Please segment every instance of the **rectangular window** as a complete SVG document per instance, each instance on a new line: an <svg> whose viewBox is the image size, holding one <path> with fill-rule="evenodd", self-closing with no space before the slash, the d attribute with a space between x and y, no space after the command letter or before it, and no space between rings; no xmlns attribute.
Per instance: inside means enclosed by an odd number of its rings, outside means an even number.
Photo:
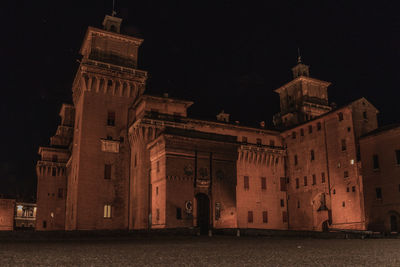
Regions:
<svg viewBox="0 0 400 267"><path fill-rule="evenodd" d="M314 150L312 150L311 149L310 154L311 161L315 160L315 157Z"/></svg>
<svg viewBox="0 0 400 267"><path fill-rule="evenodd" d="M304 186L307 186L307 176L304 176Z"/></svg>
<svg viewBox="0 0 400 267"><path fill-rule="evenodd" d="M157 173L160 172L159 160L158 162L157 160L156 165L156 169Z"/></svg>
<svg viewBox="0 0 400 267"><path fill-rule="evenodd" d="M111 168L112 170L111 164L105 164L104 171L104 179L111 179Z"/></svg>
<svg viewBox="0 0 400 267"><path fill-rule="evenodd" d="M379 186L377 189L376 187L376 198L377 200L381 200L382 198L382 190Z"/></svg>
<svg viewBox="0 0 400 267"><path fill-rule="evenodd" d="M292 138L295 139L296 139L296 132L292 132Z"/></svg>
<svg viewBox="0 0 400 267"><path fill-rule="evenodd" d="M249 190L249 177L248 176L244 176L244 188L245 190Z"/></svg>
<svg viewBox="0 0 400 267"><path fill-rule="evenodd" d="M400 165L400 150L397 150L395 151L396 155L396 161L397 165Z"/></svg>
<svg viewBox="0 0 400 267"><path fill-rule="evenodd" d="M280 206L283 207L285 206L284 201L284 199L280 199Z"/></svg>
<svg viewBox="0 0 400 267"><path fill-rule="evenodd" d="M300 188L299 187L299 178L296 178L296 189Z"/></svg>
<svg viewBox="0 0 400 267"><path fill-rule="evenodd" d="M108 111L107 122L107 126L115 126L115 112L113 111Z"/></svg>
<svg viewBox="0 0 400 267"><path fill-rule="evenodd" d="M312 176L312 184L315 185L316 185L316 176L314 173Z"/></svg>
<svg viewBox="0 0 400 267"><path fill-rule="evenodd" d="M248 211L248 223L253 223L253 212L252 211Z"/></svg>
<svg viewBox="0 0 400 267"><path fill-rule="evenodd" d="M160 219L160 210L158 209L156 209L156 220L159 221Z"/></svg>
<svg viewBox="0 0 400 267"><path fill-rule="evenodd" d="M267 211L263 211L262 215L263 217L263 223L268 223L268 212Z"/></svg>
<svg viewBox="0 0 400 267"><path fill-rule="evenodd" d="M63 188L59 188L58 191L58 198L63 198Z"/></svg>
<svg viewBox="0 0 400 267"><path fill-rule="evenodd" d="M270 140L269 144L271 145L269 146L275 146L275 144L274 140Z"/></svg>
<svg viewBox="0 0 400 267"><path fill-rule="evenodd" d="M312 125L309 125L308 128L310 134L311 134L313 130Z"/></svg>
<svg viewBox="0 0 400 267"><path fill-rule="evenodd" d="M346 192L349 192L350 190L348 186L346 189Z"/></svg>
<svg viewBox="0 0 400 267"><path fill-rule="evenodd" d="M242 138L242 142L245 143L247 143L248 142L247 137L243 136Z"/></svg>
<svg viewBox="0 0 400 267"><path fill-rule="evenodd" d="M267 189L266 178L267 177L261 177L261 188L262 190L266 190Z"/></svg>
<svg viewBox="0 0 400 267"><path fill-rule="evenodd" d="M325 183L325 174L323 171L321 174L321 183Z"/></svg>
<svg viewBox="0 0 400 267"><path fill-rule="evenodd" d="M111 218L111 216L112 206L110 205L104 205L104 213L103 217L106 218Z"/></svg>
<svg viewBox="0 0 400 267"><path fill-rule="evenodd" d="M158 195L159 191L158 185L156 188L156 195Z"/></svg>
<svg viewBox="0 0 400 267"><path fill-rule="evenodd" d="M303 136L304 136L304 129L302 127L300 130L300 135Z"/></svg>
<svg viewBox="0 0 400 267"><path fill-rule="evenodd" d="M355 192L356 191L356 187L354 186L352 186L352 192Z"/></svg>
<svg viewBox="0 0 400 267"><path fill-rule="evenodd" d="M374 154L373 157L373 169L379 169L379 159L377 154Z"/></svg>
<svg viewBox="0 0 400 267"><path fill-rule="evenodd" d="M262 140L259 138L257 138L256 141L257 145L262 145Z"/></svg>
<svg viewBox="0 0 400 267"><path fill-rule="evenodd" d="M339 121L343 121L343 114L344 113L340 112L338 114L338 119Z"/></svg>
<svg viewBox="0 0 400 267"><path fill-rule="evenodd" d="M280 180L280 191L284 192L287 191L286 180L286 178L285 177L281 177Z"/></svg>
<svg viewBox="0 0 400 267"><path fill-rule="evenodd" d="M317 125L317 130L320 131L321 129L321 122L318 122Z"/></svg>
<svg viewBox="0 0 400 267"><path fill-rule="evenodd" d="M288 215L287 217L287 212L285 211L282 212L282 217L283 223L287 223L288 217L287 219Z"/></svg>
<svg viewBox="0 0 400 267"><path fill-rule="evenodd" d="M349 176L349 175L348 171L344 171L344 178L348 178Z"/></svg>
<svg viewBox="0 0 400 267"><path fill-rule="evenodd" d="M369 118L367 116L367 112L365 110L363 113L363 118L365 119Z"/></svg>
<svg viewBox="0 0 400 267"><path fill-rule="evenodd" d="M43 228L46 228L47 227L47 223L44 219L43 224Z"/></svg>
<svg viewBox="0 0 400 267"><path fill-rule="evenodd" d="M176 219L181 220L182 218L182 209L180 208L176 208Z"/></svg>
<svg viewBox="0 0 400 267"><path fill-rule="evenodd" d="M52 176L56 176L57 174L57 170L54 166L52 169Z"/></svg>
<svg viewBox="0 0 400 267"><path fill-rule="evenodd" d="M295 166L298 165L298 159L297 155L294 155L294 164Z"/></svg>
<svg viewBox="0 0 400 267"><path fill-rule="evenodd" d="M346 146L346 141L347 140L343 139L341 141L341 149L342 151L346 151L347 147Z"/></svg>

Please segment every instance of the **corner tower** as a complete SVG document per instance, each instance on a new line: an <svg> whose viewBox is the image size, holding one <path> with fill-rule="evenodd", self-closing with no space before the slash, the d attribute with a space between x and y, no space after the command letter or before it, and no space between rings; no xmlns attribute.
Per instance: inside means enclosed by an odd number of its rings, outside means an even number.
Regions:
<svg viewBox="0 0 400 267"><path fill-rule="evenodd" d="M67 165L68 169L68 191L66 207L66 230L117 229L126 229L128 220L129 146L127 140L127 126L129 118L128 111L133 102L144 92L147 73L137 69L138 48L144 40L121 34L120 29L122 18L106 15L103 23L104 29L89 27L85 35L80 52L82 59L72 86L75 113L74 136L72 143L72 155Z"/></svg>
<svg viewBox="0 0 400 267"><path fill-rule="evenodd" d="M300 55L298 58L298 64L292 68L293 77L292 81L275 90L280 96L280 113L274 115L273 121L276 126L285 128L308 121L331 110L331 108L328 103L328 94L327 89L330 84L329 82L324 81L309 77L309 66L302 63Z"/></svg>

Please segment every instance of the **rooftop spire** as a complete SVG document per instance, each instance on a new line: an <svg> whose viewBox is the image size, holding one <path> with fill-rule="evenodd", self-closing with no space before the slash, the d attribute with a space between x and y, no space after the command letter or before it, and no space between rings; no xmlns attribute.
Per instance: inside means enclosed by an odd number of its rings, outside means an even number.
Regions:
<svg viewBox="0 0 400 267"><path fill-rule="evenodd" d="M298 52L297 63L303 63L301 61L300 48L298 48Z"/></svg>
<svg viewBox="0 0 400 267"><path fill-rule="evenodd" d="M113 6L111 15L114 17L117 13L115 10L115 0L113 0Z"/></svg>
<svg viewBox="0 0 400 267"><path fill-rule="evenodd" d="M293 76L294 79L301 76L309 76L309 66L306 65L302 63L302 59L301 57L300 50L298 47L298 54L297 61L297 65L292 68Z"/></svg>
<svg viewBox="0 0 400 267"><path fill-rule="evenodd" d="M113 32L120 33L120 28L122 20L122 19L115 16L117 13L115 10L115 0L113 0L113 5L111 15L112 16L106 15L104 19L103 24L105 30Z"/></svg>

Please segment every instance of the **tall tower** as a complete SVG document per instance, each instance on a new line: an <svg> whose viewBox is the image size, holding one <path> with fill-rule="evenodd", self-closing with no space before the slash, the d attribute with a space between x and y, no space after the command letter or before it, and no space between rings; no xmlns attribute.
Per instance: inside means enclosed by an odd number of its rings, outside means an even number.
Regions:
<svg viewBox="0 0 400 267"><path fill-rule="evenodd" d="M275 90L280 96L280 106L281 112L274 115L274 124L279 127L288 127L305 122L323 114L331 110L331 108L328 103L328 94L327 89L330 84L329 82L323 81L309 77L309 66L302 63L300 55L299 57L297 65L292 68L293 77L292 81Z"/></svg>
<svg viewBox="0 0 400 267"><path fill-rule="evenodd" d="M130 150L127 138L127 126L129 118L129 109L132 104L144 92L147 73L137 69L138 49L143 40L120 33L122 18L106 15L103 23L104 29L89 27L84 38L80 52L82 59L72 86L75 115L74 136L72 144L72 155L67 165L68 169L68 191L66 207L66 230L117 229L126 229L128 225L129 158Z"/></svg>

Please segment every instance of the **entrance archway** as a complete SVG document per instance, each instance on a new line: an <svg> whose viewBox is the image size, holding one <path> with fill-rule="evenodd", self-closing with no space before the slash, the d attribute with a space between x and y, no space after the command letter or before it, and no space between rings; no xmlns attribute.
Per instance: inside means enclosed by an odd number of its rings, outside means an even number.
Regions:
<svg viewBox="0 0 400 267"><path fill-rule="evenodd" d="M395 215L391 215L390 218L390 228L391 232L398 232L397 216Z"/></svg>
<svg viewBox="0 0 400 267"><path fill-rule="evenodd" d="M200 234L204 235L209 233L208 232L209 228L210 210L210 203L209 198L206 194L200 193L196 195L197 205L197 225L200 229Z"/></svg>

